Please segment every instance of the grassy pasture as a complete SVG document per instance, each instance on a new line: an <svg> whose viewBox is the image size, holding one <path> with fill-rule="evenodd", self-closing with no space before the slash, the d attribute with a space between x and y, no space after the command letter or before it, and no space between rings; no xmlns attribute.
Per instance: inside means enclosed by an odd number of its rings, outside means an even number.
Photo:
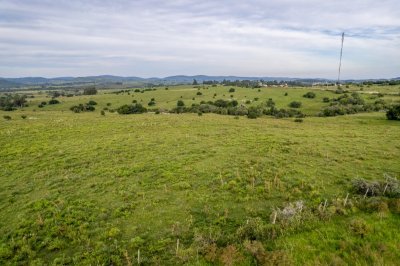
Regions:
<svg viewBox="0 0 400 266"><path fill-rule="evenodd" d="M114 94L115 90L103 90L97 95L86 95L71 97L65 97L59 98L62 104L43 107L49 111L67 110L71 106L81 103L85 103L91 100L95 100L98 104L97 110L106 107L111 108L116 108L124 104L131 104L134 100L146 107L150 100L154 98L156 102L155 108L161 108L170 109L176 106L177 100L183 100L186 106L190 106L194 103L198 104L202 101L214 101L218 99L234 99L243 104L256 106L256 105L263 104L271 97L279 108L288 108L289 103L293 101L298 101L302 102L302 107L298 109L307 115L316 116L322 107L330 105L323 102L323 97L336 98L341 94L336 94L331 90L327 90L323 87L307 88L285 88L265 87L257 89L233 87L236 92L229 93L230 87L222 86L214 87L210 86L195 88L192 86L174 86L166 90L163 88L158 88L154 91L134 92L135 89L130 89L129 96L128 93ZM31 104L25 110L38 110L37 106L43 101L48 101L52 98L43 91L41 94L35 93L35 98L31 99ZM361 92L367 102L372 102L377 99L376 95ZM310 91L316 92L316 98L312 99L304 98L303 95ZM386 95L382 98L389 102L394 101L400 97L393 95ZM203 95L196 95L199 91ZM382 89L378 86L375 90ZM106 105L111 102L111 106ZM288 93L287 97L284 93ZM251 101L247 104L246 101Z"/></svg>
<svg viewBox="0 0 400 266"><path fill-rule="evenodd" d="M103 116L98 112L110 103L112 109L136 99L145 105L154 97L158 107L172 108L180 98L188 105L205 100L229 98L231 94L240 102L258 97L261 103L272 97L279 107L286 108L290 101L303 101L302 112L315 115L323 105L322 97L338 97L333 92L314 89L318 96L312 100L301 96L312 89L288 88L235 89L235 93L229 93L229 87L210 87L201 91L203 95L196 95L198 90L186 86L147 92L115 95L105 91L93 96L60 97L61 104L37 108L38 103L52 99L37 93L28 107L12 112L0 112L0 116L11 115L10 122L0 118L0 265L31 264L128 265L137 263L139 250L139 262L144 265L205 265L218 264L259 265L264 263L305 265L348 264L396 265L400 258L400 202L389 201L389 208L363 209L361 205L373 203L352 193L350 188L353 178L382 179L384 174L400 177L400 123L386 120L384 113L367 113L337 117L306 117L303 123L294 123L292 119L259 118L254 120L211 114L164 114L120 115L108 112ZM271 216L277 208L283 209L287 204L300 200L305 202L304 216L296 222L271 224ZM92 100L98 102L95 112L76 114L68 110L70 106ZM272 234L258 236L257 225ZM322 212L317 209L326 199L327 207ZM350 193L348 206L341 205L347 194ZM398 101L399 96L384 96L391 101ZM264 250L256 249L254 243L261 243ZM364 94L369 102L371 95Z"/></svg>

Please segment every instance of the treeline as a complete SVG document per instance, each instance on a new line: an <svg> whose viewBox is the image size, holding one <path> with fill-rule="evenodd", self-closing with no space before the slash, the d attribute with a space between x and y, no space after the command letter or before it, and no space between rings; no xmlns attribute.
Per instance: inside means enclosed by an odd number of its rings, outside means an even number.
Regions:
<svg viewBox="0 0 400 266"><path fill-rule="evenodd" d="M235 80L233 81L224 79L224 80L220 82L215 80L203 81L203 85L214 85L233 86L249 88L260 88L260 87L265 85L270 86L280 86L301 87L306 87L311 86L312 82L304 81L279 81L275 80L271 81L257 80ZM197 81L196 84L192 84L197 86Z"/></svg>
<svg viewBox="0 0 400 266"><path fill-rule="evenodd" d="M396 85L400 85L400 79L398 80L385 80L369 81L365 81L361 83L364 85L381 85L383 86L388 85L392 86Z"/></svg>
<svg viewBox="0 0 400 266"><path fill-rule="evenodd" d="M270 99L264 103L257 106L248 106L241 104L235 100L227 100L219 99L215 101L203 101L199 104L193 104L190 106L186 106L182 100L178 101L175 107L170 110L165 110L153 109L149 110L138 103L135 103L131 105L123 105L116 110L120 114L138 114L145 113L149 111L153 111L157 113L164 112L180 114L183 113L196 113L200 115L207 113L213 113L222 115L243 116L253 119L266 115L273 116L277 118L292 117L300 118L306 116L298 110L292 109L275 108L275 103Z"/></svg>

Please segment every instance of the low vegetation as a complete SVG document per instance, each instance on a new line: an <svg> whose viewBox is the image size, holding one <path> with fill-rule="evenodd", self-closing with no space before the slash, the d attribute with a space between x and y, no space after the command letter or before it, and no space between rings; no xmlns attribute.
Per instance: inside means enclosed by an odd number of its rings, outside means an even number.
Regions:
<svg viewBox="0 0 400 266"><path fill-rule="evenodd" d="M400 209L400 123L388 120L387 113L396 113L400 98L395 92L389 94L387 87L382 87L383 96L376 93L364 93L359 86L351 85L339 94L332 89L264 87L237 87L231 84L224 86L213 83L206 85L164 87L131 89L98 91L96 95L84 95L81 90L72 97L39 91L18 94L26 100L22 106L17 104L12 112L1 110L0 131L0 187L0 265L298 265L396 265L400 259L399 245ZM337 114L351 114L350 107L358 111L353 114L326 118L317 115L326 108L345 108ZM1 94L2 102L12 102L15 94ZM299 108L287 107L293 101L303 103ZM363 89L381 92L377 84ZM315 98L302 96L311 91L317 94ZM54 97L59 103L49 104ZM232 86L236 91L227 94Z"/></svg>

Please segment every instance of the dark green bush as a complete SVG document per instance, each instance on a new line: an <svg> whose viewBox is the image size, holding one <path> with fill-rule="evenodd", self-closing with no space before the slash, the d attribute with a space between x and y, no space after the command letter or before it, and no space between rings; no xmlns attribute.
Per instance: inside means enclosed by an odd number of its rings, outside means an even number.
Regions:
<svg viewBox="0 0 400 266"><path fill-rule="evenodd" d="M234 88L230 88L228 92L231 93L235 92L235 89Z"/></svg>
<svg viewBox="0 0 400 266"><path fill-rule="evenodd" d="M315 98L316 96L317 95L313 92L308 92L302 96L305 98Z"/></svg>
<svg viewBox="0 0 400 266"><path fill-rule="evenodd" d="M267 102L266 101L266 106L269 107L274 107L275 106L275 102L271 99L273 98L269 98Z"/></svg>
<svg viewBox="0 0 400 266"><path fill-rule="evenodd" d="M247 117L251 119L254 119L262 116L263 112L262 108L258 107L251 106L248 110L248 112Z"/></svg>
<svg viewBox="0 0 400 266"><path fill-rule="evenodd" d="M147 112L147 109L140 104L138 102L137 104L129 105L124 105L118 108L117 111L120 114L139 114Z"/></svg>
<svg viewBox="0 0 400 266"><path fill-rule="evenodd" d="M97 105L97 102L93 101L95 100L91 100L86 104L89 105Z"/></svg>
<svg viewBox="0 0 400 266"><path fill-rule="evenodd" d="M386 116L388 120L400 120L400 104L396 104L398 105L394 105L390 106L386 113Z"/></svg>
<svg viewBox="0 0 400 266"><path fill-rule="evenodd" d="M86 105L80 104L76 106L73 106L69 109L72 111L76 113L87 112L91 112L95 111L95 107L94 106L85 104Z"/></svg>
<svg viewBox="0 0 400 266"><path fill-rule="evenodd" d="M292 101L289 105L289 107L294 108L300 108L302 104L301 102L297 101Z"/></svg>
<svg viewBox="0 0 400 266"><path fill-rule="evenodd" d="M5 115L2 117L6 120L11 120L12 119L11 116Z"/></svg>
<svg viewBox="0 0 400 266"><path fill-rule="evenodd" d="M186 106L185 105L185 104L182 100L178 100L177 102L177 106L180 107Z"/></svg>
<svg viewBox="0 0 400 266"><path fill-rule="evenodd" d="M52 99L47 103L50 105L58 104L61 102L56 99Z"/></svg>

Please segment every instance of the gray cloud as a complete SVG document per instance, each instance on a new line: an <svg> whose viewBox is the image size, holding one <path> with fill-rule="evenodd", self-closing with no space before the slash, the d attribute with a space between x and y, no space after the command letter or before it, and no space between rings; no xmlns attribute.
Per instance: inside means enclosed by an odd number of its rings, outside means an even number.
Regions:
<svg viewBox="0 0 400 266"><path fill-rule="evenodd" d="M0 76L75 76L105 74L149 76L162 76L182 74L321 77L336 77L341 31L346 32L343 66L343 78L367 78L400 76L400 2L396 0L376 1L366 0L342 1L292 1L287 0L275 1L195 1L187 0L159 1L155 0L145 1L106 1L90 0L86 1L12 0L0 0Z"/></svg>

